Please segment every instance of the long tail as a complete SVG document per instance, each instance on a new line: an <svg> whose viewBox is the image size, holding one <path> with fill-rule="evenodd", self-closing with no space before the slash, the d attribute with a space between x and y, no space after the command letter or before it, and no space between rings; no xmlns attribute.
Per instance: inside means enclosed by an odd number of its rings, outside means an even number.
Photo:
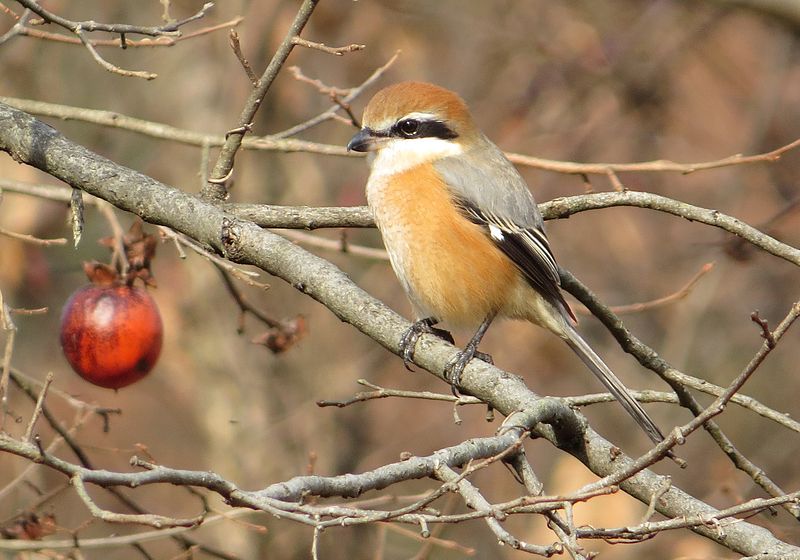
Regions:
<svg viewBox="0 0 800 560"><path fill-rule="evenodd" d="M564 333L566 342L603 384L647 434L653 442L660 443L665 437L658 427L619 379L586 342L574 328L567 326Z"/></svg>

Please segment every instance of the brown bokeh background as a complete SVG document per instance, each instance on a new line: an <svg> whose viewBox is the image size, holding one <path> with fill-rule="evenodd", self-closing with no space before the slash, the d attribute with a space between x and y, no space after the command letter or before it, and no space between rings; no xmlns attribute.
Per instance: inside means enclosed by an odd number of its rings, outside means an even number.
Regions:
<svg viewBox="0 0 800 560"><path fill-rule="evenodd" d="M328 0L321 2L303 36L330 45L364 43L368 49L340 57L297 48L288 63L331 85L352 88L399 50L403 51L380 85L404 79L429 80L461 92L487 135L505 150L574 162L625 162L658 159L698 162L774 149L800 136L800 71L795 22L722 2L584 1ZM276 317L305 316L310 332L299 344L280 356L250 342L264 327L248 317L245 335L237 334L238 310L213 266L193 253L182 261L171 243L161 244L154 268L167 337L159 364L146 380L117 393L92 387L72 373L61 355L57 338L60 308L69 294L84 283L81 261L108 257L95 240L110 233L107 222L91 208L81 246L42 248L0 236L0 289L10 307L49 307L46 316L18 316L13 364L37 380L54 371L56 388L89 402L123 409L105 434L99 420L86 424L76 436L99 467L124 471L141 444L159 464L218 472L247 490L306 473L312 454L316 473L327 475L363 471L396 460L403 450L420 455L496 430L478 406L459 410L463 423L454 425L451 406L435 402L385 399L340 409L316 407L318 399L344 399L359 390L358 377L387 387L448 392L448 388L425 372L407 373L399 359L278 279L266 277L270 290L245 289L250 300ZM797 297L798 271L790 264L734 240L719 230L643 209L618 208L581 214L547 226L556 257L611 305L642 302L675 292L708 261L716 264L687 297L666 307L626 316L626 325L677 368L723 386L745 366L762 342L748 316L755 309L776 325ZM115 76L101 69L82 47L19 37L0 47L0 94L111 111L194 131L221 133L234 126L250 86L221 31L164 48L103 49L103 56L124 67L159 73L153 82ZM798 244L796 201L800 155L792 151L777 162L691 173L628 173L620 176L625 185L731 214L790 244ZM363 160L316 155L244 152L237 155L233 201L293 205L361 205L367 170ZM589 373L560 341L530 325L502 321L491 329L483 345L500 367L525 376L534 392L571 396L600 390ZM199 191L201 150L116 129L54 119L47 121L70 138L115 161L190 192ZM685 473L666 463L655 467L688 492L720 508L760 494L703 433L697 433L679 452L691 462ZM236 520L196 530L191 536L241 558L308 558L312 531L286 521L253 514L246 521L266 528L266 534ZM787 491L798 487L796 434L733 406L719 420L738 447ZM244 15L238 28L246 56L260 73L293 19L298 2L225 0L192 29ZM327 531L321 541L323 558L410 558L423 545L391 529L370 526ZM329 107L330 100L284 71L277 79L256 119L255 134L278 132ZM744 391L781 412L798 415L797 333L791 331ZM7 192L0 203L0 227L44 237L70 236L65 205ZM732 558L736 555L682 530L636 545L611 547L608 558ZM309 248L336 263L366 290L407 316L409 308L387 262ZM158 24L160 2L50 1L47 8L74 19ZM527 453L549 493L568 492L593 478L580 464L542 442L530 442ZM631 388L666 388L621 350L596 320L586 317L580 329ZM637 524L646 507L623 495L576 506L576 521L601 527ZM630 453L644 452L647 441L618 405L597 405L586 411L596 429ZM66 530L81 527L80 537L98 537L130 530L89 520L85 507L67 490L44 506ZM199 501L180 488L152 486L127 493L153 512L176 516L197 514ZM521 558L525 555L498 546L484 523L447 527L437 535L474 549L477 558ZM585 192L582 178L526 168L521 170L539 201ZM474 477L488 499L499 501L517 496L521 489L500 465ZM8 520L37 500L34 488L19 483L0 499L0 519ZM519 517L506 524L518 537L545 544L554 540L540 519ZM355 130L341 123L327 123L303 134L302 138L343 146ZM0 177L53 184L52 179L0 156ZM800 534L785 513L753 518L797 544ZM664 404L647 406L665 429L689 419L686 411ZM43 493L63 483L62 477L38 468L26 477ZM0 481L9 481L29 467L23 460L0 455ZM180 548L166 538L143 545L155 559L176 557ZM25 425L31 404L15 390L8 413ZM88 558L136 558L140 553L126 548L84 552ZM75 411L55 394L47 402L67 425ZM379 247L375 231L350 231L348 241ZM433 484L424 480L388 490L398 496L422 492ZM202 3L174 0L173 16L190 16ZM434 546L427 558L463 558L465 552ZM91 492L102 506L125 512L117 501L96 489ZM592 176L592 189L610 190L608 179ZM464 507L455 499L436 504L457 512ZM375 87L352 105L359 114ZM14 22L0 11L0 33ZM607 550L603 543L587 542L588 549ZM314 234L336 240L339 230ZM40 422L45 443L54 435Z"/></svg>

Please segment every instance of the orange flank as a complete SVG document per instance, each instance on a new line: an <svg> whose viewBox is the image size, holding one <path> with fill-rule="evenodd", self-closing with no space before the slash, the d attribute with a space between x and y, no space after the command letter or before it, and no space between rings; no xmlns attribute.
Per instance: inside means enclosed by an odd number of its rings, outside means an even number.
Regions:
<svg viewBox="0 0 800 560"><path fill-rule="evenodd" d="M380 199L373 207L395 270L402 283L408 288L413 301L423 314L428 314L451 324L470 326L480 323L486 316L505 307L509 297L521 278L516 267L494 244L479 225L472 223L460 214L447 188L431 165L425 164L392 176L390 181L382 182L369 194Z"/></svg>

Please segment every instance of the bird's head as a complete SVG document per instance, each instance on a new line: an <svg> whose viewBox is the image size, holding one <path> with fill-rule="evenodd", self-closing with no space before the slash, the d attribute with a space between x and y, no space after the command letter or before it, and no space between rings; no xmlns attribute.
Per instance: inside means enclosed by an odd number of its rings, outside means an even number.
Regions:
<svg viewBox="0 0 800 560"><path fill-rule="evenodd" d="M360 152L378 152L393 162L393 167L407 167L462 153L468 144L478 133L464 101L454 92L432 84L420 82L403 82L388 87L378 92L368 103L363 116L362 129L348 142L347 149Z"/></svg>

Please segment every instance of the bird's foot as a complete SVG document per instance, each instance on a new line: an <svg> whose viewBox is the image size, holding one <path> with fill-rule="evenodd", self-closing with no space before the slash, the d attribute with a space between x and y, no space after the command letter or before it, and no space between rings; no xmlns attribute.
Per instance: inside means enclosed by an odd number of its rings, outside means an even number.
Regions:
<svg viewBox="0 0 800 560"><path fill-rule="evenodd" d="M432 334L454 345L454 340L452 336L448 331L433 327L439 321L432 317L428 317L417 321L406 331L401 339L399 347L400 354L403 359L404 365L409 371L413 371L411 364L413 361L416 345L421 334Z"/></svg>
<svg viewBox="0 0 800 560"><path fill-rule="evenodd" d="M449 361L445 367L444 372L445 378L451 385L454 395L458 396L458 386L461 380L461 376L466 366L473 358L477 358L489 364L494 365L492 357L488 354L477 350L477 344L469 343L462 351Z"/></svg>
<svg viewBox="0 0 800 560"><path fill-rule="evenodd" d="M444 370L444 376L450 382L452 391L455 396L459 396L458 386L460 386L461 376L466 365L471 361L473 357L477 357L490 364L494 364L492 358L487 354L478 351L477 349L486 331L495 317L495 313L491 313L484 319L476 332L465 347L464 350L449 361Z"/></svg>

